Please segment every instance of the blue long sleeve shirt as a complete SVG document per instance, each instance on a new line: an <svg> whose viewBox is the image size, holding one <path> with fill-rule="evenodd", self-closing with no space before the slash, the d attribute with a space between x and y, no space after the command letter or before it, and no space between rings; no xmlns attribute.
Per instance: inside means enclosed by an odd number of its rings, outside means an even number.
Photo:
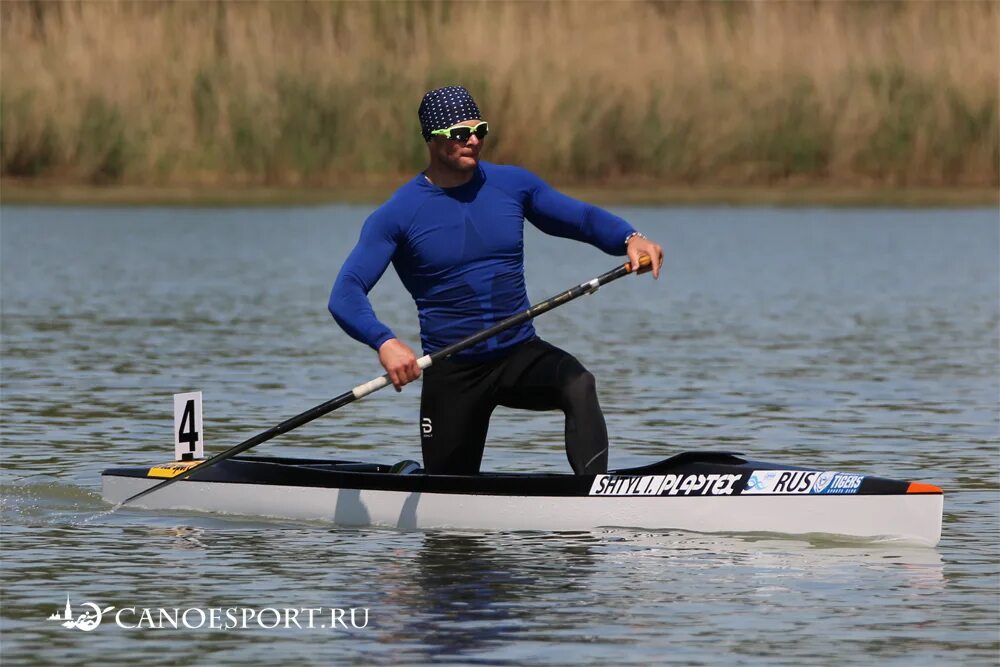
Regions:
<svg viewBox="0 0 1000 667"><path fill-rule="evenodd" d="M396 191L388 201L370 215L363 226L360 239L342 267L330 294L329 309L337 323L352 337L376 349L396 335L376 317L367 295L391 263L417 305L424 354L430 354L530 307L525 286L523 255L523 223L525 218L545 233L587 242L612 255L625 255L625 238L635 230L626 221L602 209L564 196L526 169L480 162L471 181L456 188L443 188L431 184L422 173ZM455 356L464 359L488 359L536 335L530 321L483 342Z"/></svg>

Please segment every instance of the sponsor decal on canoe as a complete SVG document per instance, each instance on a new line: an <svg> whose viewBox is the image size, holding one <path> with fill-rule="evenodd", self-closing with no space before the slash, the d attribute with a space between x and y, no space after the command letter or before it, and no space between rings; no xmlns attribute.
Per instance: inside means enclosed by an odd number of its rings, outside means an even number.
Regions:
<svg viewBox="0 0 1000 667"><path fill-rule="evenodd" d="M596 475L590 491L591 496L659 496L663 495L676 496L730 496L739 488L737 484L744 476L743 474L670 474L668 475L634 476L626 475Z"/></svg>
<svg viewBox="0 0 1000 667"><path fill-rule="evenodd" d="M862 475L838 472L824 472L818 476L813 486L812 493L831 494L855 494L859 489L864 478Z"/></svg>
<svg viewBox="0 0 1000 667"><path fill-rule="evenodd" d="M798 495L821 494L856 494L865 476L831 471L774 470L753 471L740 495Z"/></svg>
<svg viewBox="0 0 1000 667"><path fill-rule="evenodd" d="M148 477L164 478L171 478L180 474L186 470L203 462L203 460L195 460L193 461L176 461L151 467L147 474Z"/></svg>

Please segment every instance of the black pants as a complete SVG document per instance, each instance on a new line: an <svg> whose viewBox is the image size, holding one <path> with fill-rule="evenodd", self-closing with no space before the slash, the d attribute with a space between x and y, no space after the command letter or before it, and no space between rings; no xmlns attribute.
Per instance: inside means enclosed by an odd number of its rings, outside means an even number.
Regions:
<svg viewBox="0 0 1000 667"><path fill-rule="evenodd" d="M568 459L575 474L594 474L607 472L608 452L607 428L598 401L594 377L570 354L537 338L519 345L509 354L499 359L478 363L449 360L438 362L424 371L420 421L424 469L431 474L475 474L479 472L491 414L497 406L534 410L562 410L565 414L565 440Z"/></svg>

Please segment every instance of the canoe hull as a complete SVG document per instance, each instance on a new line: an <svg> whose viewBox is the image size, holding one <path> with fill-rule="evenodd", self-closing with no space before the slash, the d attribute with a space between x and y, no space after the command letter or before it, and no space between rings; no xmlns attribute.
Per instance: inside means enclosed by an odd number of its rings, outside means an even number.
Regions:
<svg viewBox="0 0 1000 667"><path fill-rule="evenodd" d="M325 521L344 526L381 526L405 529L441 529L572 531L609 527L682 530L707 533L770 533L792 535L822 534L864 539L888 539L933 546L940 540L943 494L937 493L883 495L631 496L498 495L376 489L303 487L287 485L185 480L138 500L134 506L156 510L193 510L238 515ZM104 500L116 504L163 480L105 474L102 479Z"/></svg>

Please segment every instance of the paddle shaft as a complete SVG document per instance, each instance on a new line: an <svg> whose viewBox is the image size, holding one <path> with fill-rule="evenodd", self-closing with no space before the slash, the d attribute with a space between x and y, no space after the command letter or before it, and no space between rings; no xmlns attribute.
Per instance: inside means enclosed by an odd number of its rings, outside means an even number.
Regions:
<svg viewBox="0 0 1000 667"><path fill-rule="evenodd" d="M117 508L189 477L194 473L205 469L305 424L391 384L387 373L289 419L184 471L179 474L124 500ZM591 280L578 285L533 306L469 337L418 359L418 364L421 369L429 367L436 361L443 360L494 336L503 331L523 323L583 295L595 292L599 287L632 273L631 264L625 263ZM652 269L649 257L643 256L637 273L644 273Z"/></svg>

